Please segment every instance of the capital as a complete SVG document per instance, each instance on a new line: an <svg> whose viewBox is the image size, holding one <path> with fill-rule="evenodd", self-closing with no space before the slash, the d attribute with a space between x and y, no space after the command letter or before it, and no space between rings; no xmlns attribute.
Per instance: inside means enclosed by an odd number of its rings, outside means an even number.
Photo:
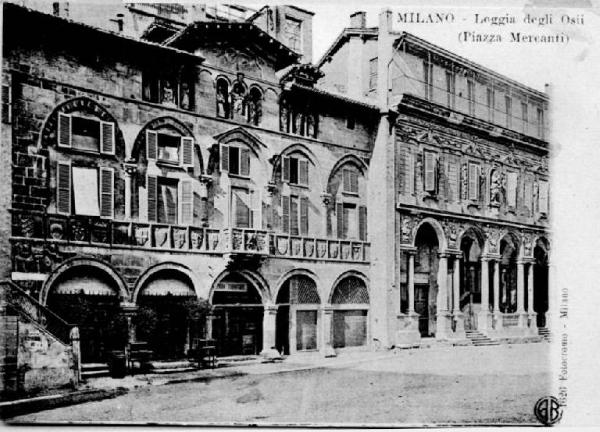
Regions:
<svg viewBox="0 0 600 432"><path fill-rule="evenodd" d="M131 176L137 173L137 164L132 160L128 160L123 163L123 169L126 175Z"/></svg>
<svg viewBox="0 0 600 432"><path fill-rule="evenodd" d="M267 191L270 196L273 196L276 191L277 191L277 187L276 183L272 182L269 182L266 187Z"/></svg>
<svg viewBox="0 0 600 432"><path fill-rule="evenodd" d="M333 201L333 197L331 194L327 193L323 193L321 196L322 201L324 205L328 207L329 206L331 205Z"/></svg>

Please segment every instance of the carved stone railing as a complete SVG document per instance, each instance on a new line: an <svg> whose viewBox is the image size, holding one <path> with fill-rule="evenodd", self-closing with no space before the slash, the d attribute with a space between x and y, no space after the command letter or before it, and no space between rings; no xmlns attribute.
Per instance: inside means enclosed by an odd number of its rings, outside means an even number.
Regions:
<svg viewBox="0 0 600 432"><path fill-rule="evenodd" d="M60 244L100 246L119 246L157 250L269 255L288 257L355 262L368 262L370 243L362 241L295 236L279 234L264 230L228 227L223 229L128 221L117 221L93 217L19 212L12 210L12 226L13 238L26 238L48 240Z"/></svg>
<svg viewBox="0 0 600 432"><path fill-rule="evenodd" d="M519 314L513 313L505 313L507 314L503 314L502 319L503 327L517 327L519 324Z"/></svg>
<svg viewBox="0 0 600 432"><path fill-rule="evenodd" d="M369 260L369 243L360 241L294 236L276 234L272 234L271 239L271 254L277 256L346 261L361 262L365 262Z"/></svg>

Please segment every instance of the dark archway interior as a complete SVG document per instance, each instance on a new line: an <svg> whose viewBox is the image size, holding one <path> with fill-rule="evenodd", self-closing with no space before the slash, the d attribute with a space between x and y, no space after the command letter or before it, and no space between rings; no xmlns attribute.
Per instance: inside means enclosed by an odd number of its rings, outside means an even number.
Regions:
<svg viewBox="0 0 600 432"><path fill-rule="evenodd" d="M415 293L415 311L419 316L419 330L422 337L434 336L435 332L436 316L437 278L439 258L438 259L439 245L438 238L436 232L430 224L425 223L418 230L415 240L415 244L417 251L415 258L415 283L414 287Z"/></svg>
<svg viewBox="0 0 600 432"><path fill-rule="evenodd" d="M262 345L263 316L264 310L261 297L254 285L245 277L238 273L230 273L215 286L212 298L212 304L214 309L213 336L217 344L217 352L219 356L242 355L256 355L261 351Z"/></svg>
<svg viewBox="0 0 600 432"><path fill-rule="evenodd" d="M514 238L507 235L501 240L500 247L500 310L504 313L515 313L517 309L517 265L518 245Z"/></svg>
<svg viewBox="0 0 600 432"><path fill-rule="evenodd" d="M546 246L538 242L534 249L534 302L533 308L537 315L537 327L546 327L546 313L548 310L548 256Z"/></svg>
<svg viewBox="0 0 600 432"><path fill-rule="evenodd" d="M369 296L367 288L363 280L355 276L348 276L339 281L333 291L330 303L336 307L333 314L333 348L341 348L355 346L364 346L367 342L367 327ZM353 307L349 305L367 305L363 308Z"/></svg>
<svg viewBox="0 0 600 432"><path fill-rule="evenodd" d="M117 283L104 271L94 266L80 265L67 270L58 278L50 289L47 300L47 306L54 312L70 324L76 324L79 328L82 363L105 362L110 351L124 348L127 342L127 324L125 319L119 312L119 289Z"/></svg>

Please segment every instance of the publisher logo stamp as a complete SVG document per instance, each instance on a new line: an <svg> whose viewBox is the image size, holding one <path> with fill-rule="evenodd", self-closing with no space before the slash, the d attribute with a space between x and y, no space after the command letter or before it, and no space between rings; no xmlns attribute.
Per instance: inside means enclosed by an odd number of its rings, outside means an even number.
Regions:
<svg viewBox="0 0 600 432"><path fill-rule="evenodd" d="M558 399L552 396L547 396L538 400L534 408L534 412L538 420L542 423L547 426L552 425L556 423L561 419L562 415L562 409Z"/></svg>

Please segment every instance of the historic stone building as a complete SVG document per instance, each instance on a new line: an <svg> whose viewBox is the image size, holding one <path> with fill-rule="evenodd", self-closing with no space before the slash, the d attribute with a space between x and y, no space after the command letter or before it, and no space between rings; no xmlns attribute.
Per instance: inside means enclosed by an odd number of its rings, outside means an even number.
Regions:
<svg viewBox="0 0 600 432"><path fill-rule="evenodd" d="M317 65L324 74L319 85L355 98L366 98L379 106L381 118L372 155L369 179L369 235L372 251L371 268L372 308L382 323L375 333L387 336L386 345L398 344L432 336L442 339L481 337L477 332L495 338L534 335L548 323L549 198L547 123L548 99L546 95L405 32L392 30L392 12L386 11L379 16L379 28L367 28L365 14L360 12L351 16L351 27L344 30Z"/></svg>
<svg viewBox="0 0 600 432"><path fill-rule="evenodd" d="M548 202L547 143L545 135L546 96L408 34L391 32L391 14L382 13L379 28L365 28L365 16L359 12L317 65L311 65L312 13L287 5L253 11L240 9L235 17L195 6L119 6L90 23L72 6L67 19L63 4L46 13L5 3L2 72L2 209L0 217L0 272L46 308L80 328L82 362L103 362L108 352L135 340L149 343L157 359L183 358L195 337L215 336L220 355L257 354L274 348L287 354L390 347L435 335L437 339L465 338L465 330L476 330L495 337L531 335L547 323ZM199 304L211 306L207 318L195 319Z"/></svg>

